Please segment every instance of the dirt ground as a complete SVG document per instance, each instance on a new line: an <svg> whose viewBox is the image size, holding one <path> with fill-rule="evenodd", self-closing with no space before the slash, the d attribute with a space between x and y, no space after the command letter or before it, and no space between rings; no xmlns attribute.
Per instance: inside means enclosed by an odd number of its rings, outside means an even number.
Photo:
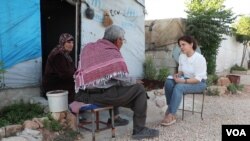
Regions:
<svg viewBox="0 0 250 141"><path fill-rule="evenodd" d="M185 112L185 117L183 121L181 118L181 110L178 110L177 115L177 122L173 125L165 127L161 126L160 122L164 115L164 111L166 110L166 106L160 108L156 106L152 101L148 100L147 126L153 128L157 129L161 132L159 138L149 139L144 139L144 141L172 141L176 140L181 141L210 141L212 140L217 141L221 141L221 129L222 125L227 124L246 124L250 125L250 85L245 85L244 89L243 91L233 95L231 94L219 96L206 96L205 99L204 113L203 115L204 119L202 120L199 114L195 113L193 116L190 112ZM132 117L133 113L129 109L121 108L121 116L130 120L129 125L116 128L116 141L131 141L132 124ZM111 140L111 130L107 129L96 134L96 140L98 141ZM88 141L91 140L92 133L85 130L81 130L81 134L84 136L84 140ZM200 100L202 96L198 96L195 109L199 109L201 106ZM152 98L153 92L154 91L150 91L149 94L152 99L164 99L165 96L156 97ZM188 108L192 98L190 94L185 101ZM104 121L108 118L108 114L104 114Z"/></svg>

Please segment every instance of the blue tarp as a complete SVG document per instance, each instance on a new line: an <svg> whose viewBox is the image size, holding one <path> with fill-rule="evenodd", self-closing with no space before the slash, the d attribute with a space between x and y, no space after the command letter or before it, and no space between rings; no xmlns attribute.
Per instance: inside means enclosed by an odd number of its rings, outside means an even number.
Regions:
<svg viewBox="0 0 250 141"><path fill-rule="evenodd" d="M40 0L0 0L0 61L4 61L4 69L7 69L19 63L36 58L41 57L41 37L40 14Z"/></svg>

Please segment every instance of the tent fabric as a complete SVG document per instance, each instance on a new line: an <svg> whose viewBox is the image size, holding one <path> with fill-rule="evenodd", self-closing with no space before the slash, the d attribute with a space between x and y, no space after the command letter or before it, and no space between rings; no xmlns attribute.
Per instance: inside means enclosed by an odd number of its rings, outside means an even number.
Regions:
<svg viewBox="0 0 250 141"><path fill-rule="evenodd" d="M3 74L1 74L2 80L0 80L0 84L1 88L17 88L24 87L37 86L40 84L41 70L42 59L41 58L41 37L40 14L40 0L26 0L22 1L18 0L1 0L0 9L0 59L4 64L3 68L6 72Z"/></svg>
<svg viewBox="0 0 250 141"><path fill-rule="evenodd" d="M121 49L122 56L123 56L128 67L129 72L131 76L142 78L143 74L143 63L145 59L145 42L144 21L145 17L144 12L144 0L137 0L139 1L131 0L86 0L90 7L95 11L95 17L91 20L86 18L85 14L82 14L81 33L81 47L84 47L87 43L96 41L101 38L102 38L105 30L105 28L103 24L104 14L105 11L108 11L111 19L112 19L114 25L121 26L125 31L125 36L126 42ZM81 13L85 13L86 8L87 8L85 4L82 4Z"/></svg>
<svg viewBox="0 0 250 141"><path fill-rule="evenodd" d="M4 88L19 88L24 87L39 86L41 82L42 66L42 59L40 56L39 58L33 59L20 63L19 63L8 69L4 75L4 79L3 84L4 82Z"/></svg>
<svg viewBox="0 0 250 141"><path fill-rule="evenodd" d="M1 0L0 9L0 18L1 16L0 25L0 59L4 64L3 69L7 69L17 64L28 60L37 58L41 56L41 45L40 10L40 0L27 0L23 1L17 0Z"/></svg>
<svg viewBox="0 0 250 141"><path fill-rule="evenodd" d="M146 46L146 50L156 48L163 47L167 47L168 45L177 43L178 38L184 35L185 29L185 19L177 18L173 18L171 19L152 20L149 20L145 21L145 30Z"/></svg>

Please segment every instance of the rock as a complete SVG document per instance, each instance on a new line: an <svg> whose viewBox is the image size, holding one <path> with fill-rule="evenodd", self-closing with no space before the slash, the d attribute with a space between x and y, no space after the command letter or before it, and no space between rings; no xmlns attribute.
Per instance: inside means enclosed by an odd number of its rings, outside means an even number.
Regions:
<svg viewBox="0 0 250 141"><path fill-rule="evenodd" d="M161 99L156 99L155 102L157 107L161 108L165 106L166 104L165 100Z"/></svg>
<svg viewBox="0 0 250 141"><path fill-rule="evenodd" d="M61 119L60 122L61 125L66 128L67 127L67 123L66 119Z"/></svg>
<svg viewBox="0 0 250 141"><path fill-rule="evenodd" d="M44 141L53 141L56 136L57 135L53 132L48 131L50 130L44 129L42 130L43 140Z"/></svg>
<svg viewBox="0 0 250 141"><path fill-rule="evenodd" d="M26 128L26 129L19 133L18 132L18 137L23 137L27 139L29 141L42 141L43 139L43 137L40 131L36 130L34 130Z"/></svg>
<svg viewBox="0 0 250 141"><path fill-rule="evenodd" d="M24 129L22 133L24 134L28 134L33 136L37 136L41 135L41 132L37 130L27 129L28 128Z"/></svg>
<svg viewBox="0 0 250 141"><path fill-rule="evenodd" d="M66 117L67 112L60 112L60 114L59 121L63 121Z"/></svg>
<svg viewBox="0 0 250 141"><path fill-rule="evenodd" d="M153 100L157 97L154 95L154 91L149 91L151 92L147 92L148 96L149 96L149 100Z"/></svg>
<svg viewBox="0 0 250 141"><path fill-rule="evenodd" d="M23 127L21 126L23 125L9 125L5 127L5 133L7 137L13 135L17 134L16 133L21 131Z"/></svg>
<svg viewBox="0 0 250 141"><path fill-rule="evenodd" d="M225 94L227 91L227 87L225 86L209 86L208 89L209 90L212 92L214 92L218 91L218 94L221 95Z"/></svg>
<svg viewBox="0 0 250 141"><path fill-rule="evenodd" d="M34 118L31 120L35 122L40 126L38 127L43 128L44 127L43 122L44 118Z"/></svg>
<svg viewBox="0 0 250 141"><path fill-rule="evenodd" d="M6 134L5 131L5 127L1 127L3 128L0 128L0 139L6 136L4 135Z"/></svg>
<svg viewBox="0 0 250 141"><path fill-rule="evenodd" d="M155 90L154 93L157 97L158 96L164 95L164 90L162 89L158 89L160 90Z"/></svg>
<svg viewBox="0 0 250 141"><path fill-rule="evenodd" d="M30 141L24 137L20 137L17 136L13 137L3 138L2 141Z"/></svg>
<svg viewBox="0 0 250 141"><path fill-rule="evenodd" d="M26 120L23 124L24 128L33 129L38 129L39 128L39 124L37 122L29 120Z"/></svg>
<svg viewBox="0 0 250 141"><path fill-rule="evenodd" d="M229 79L230 78L224 77L220 77L217 81L217 85L222 86L227 86L231 83Z"/></svg>
<svg viewBox="0 0 250 141"><path fill-rule="evenodd" d="M59 121L61 113L59 112L54 112L50 115L57 121Z"/></svg>
<svg viewBox="0 0 250 141"><path fill-rule="evenodd" d="M67 123L69 128L75 131L77 130L77 123L76 119L77 120L75 115L73 115L73 114L69 112L68 111L67 116L66 118L68 123Z"/></svg>

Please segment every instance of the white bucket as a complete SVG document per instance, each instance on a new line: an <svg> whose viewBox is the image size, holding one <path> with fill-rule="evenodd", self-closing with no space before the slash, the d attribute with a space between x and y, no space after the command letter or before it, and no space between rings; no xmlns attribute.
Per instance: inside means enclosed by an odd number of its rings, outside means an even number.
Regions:
<svg viewBox="0 0 250 141"><path fill-rule="evenodd" d="M68 109L68 91L64 90L53 90L55 91L50 91L46 93L46 94L48 98L48 103L50 112L58 112L67 111Z"/></svg>

